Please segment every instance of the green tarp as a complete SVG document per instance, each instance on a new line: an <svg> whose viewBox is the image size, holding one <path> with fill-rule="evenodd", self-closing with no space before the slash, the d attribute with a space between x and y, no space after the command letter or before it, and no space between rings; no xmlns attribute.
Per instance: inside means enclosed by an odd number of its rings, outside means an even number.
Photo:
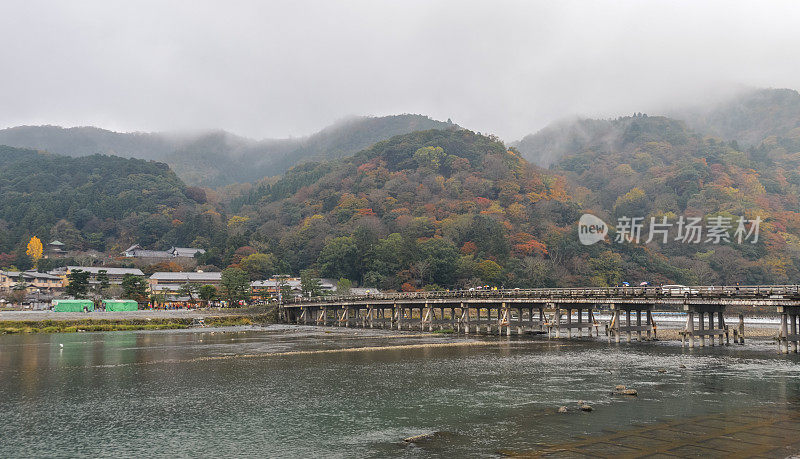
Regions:
<svg viewBox="0 0 800 459"><path fill-rule="evenodd" d="M131 300L104 300L102 301L106 311L134 311L138 310L138 302Z"/></svg>
<svg viewBox="0 0 800 459"><path fill-rule="evenodd" d="M94 303L90 300L55 300L53 310L57 312L83 312L85 309L89 311L94 311Z"/></svg>

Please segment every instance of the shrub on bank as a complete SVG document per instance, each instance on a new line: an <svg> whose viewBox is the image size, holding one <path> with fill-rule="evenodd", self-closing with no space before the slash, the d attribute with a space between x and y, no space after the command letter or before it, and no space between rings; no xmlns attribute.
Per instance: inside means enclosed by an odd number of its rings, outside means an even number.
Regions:
<svg viewBox="0 0 800 459"><path fill-rule="evenodd" d="M192 326L193 318L176 318L144 319L126 319L122 320L102 319L88 319L61 321L51 320L29 321L0 321L0 334L35 333L63 333L109 331L142 330L175 329L188 328ZM250 316L217 316L205 318L205 325L211 327L222 327L274 323L274 314L268 313Z"/></svg>

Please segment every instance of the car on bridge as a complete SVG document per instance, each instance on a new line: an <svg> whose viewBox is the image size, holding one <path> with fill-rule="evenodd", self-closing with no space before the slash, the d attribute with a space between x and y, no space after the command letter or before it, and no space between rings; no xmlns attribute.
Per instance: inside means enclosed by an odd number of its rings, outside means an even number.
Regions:
<svg viewBox="0 0 800 459"><path fill-rule="evenodd" d="M692 288L688 287L684 285L670 284L672 285L663 285L661 288L661 293L672 296L682 296L698 294L699 290Z"/></svg>

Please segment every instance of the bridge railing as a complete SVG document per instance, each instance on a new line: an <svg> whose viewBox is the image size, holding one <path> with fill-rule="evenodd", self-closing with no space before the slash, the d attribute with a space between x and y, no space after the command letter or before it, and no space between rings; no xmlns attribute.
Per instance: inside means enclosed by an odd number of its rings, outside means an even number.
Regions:
<svg viewBox="0 0 800 459"><path fill-rule="evenodd" d="M507 299L533 298L545 300L550 299L589 298L606 299L636 297L657 299L676 298L778 298L796 299L800 297L800 285L754 285L750 286L653 286L607 287L549 288L523 289L500 289L496 290L484 289L383 293L344 296L332 295L310 298L293 298L284 302L285 305L295 305L325 303L339 303L371 300L390 301L464 298Z"/></svg>

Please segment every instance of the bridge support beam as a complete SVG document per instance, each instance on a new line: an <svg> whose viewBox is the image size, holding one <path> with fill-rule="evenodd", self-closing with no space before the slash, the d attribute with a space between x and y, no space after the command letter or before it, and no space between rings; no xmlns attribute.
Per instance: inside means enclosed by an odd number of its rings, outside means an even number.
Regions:
<svg viewBox="0 0 800 459"><path fill-rule="evenodd" d="M790 352L797 353L799 348L800 338L800 334L798 334L800 314L800 306L785 306L777 308L780 315L780 328L777 338L779 354L787 354Z"/></svg>
<svg viewBox="0 0 800 459"><path fill-rule="evenodd" d="M631 343L632 339L632 333L636 333L637 341L642 342L642 332L645 332L645 336L648 341L656 337L656 325L653 319L652 310L654 305L650 304L613 304L609 306L612 311L612 319L609 325L607 333L609 342L613 339L616 343L620 343L622 334L625 334L627 343ZM632 312L635 316L636 320L636 325L632 324ZM642 322L643 314L645 320L644 325ZM625 313L623 321L622 311Z"/></svg>
<svg viewBox="0 0 800 459"><path fill-rule="evenodd" d="M709 344L713 346L718 336L720 345L729 344L729 329L725 322L724 317L725 305L721 304L685 304L684 309L687 313L687 320L684 330L680 332L682 339L682 346L686 346L687 340L689 348L693 348L695 344L695 336L699 339L698 343L700 347L704 347L706 343L706 338L710 339ZM699 328L695 330L695 315L697 315ZM717 315L717 322L715 327L714 316ZM706 328L706 316L708 319L708 328Z"/></svg>
<svg viewBox="0 0 800 459"><path fill-rule="evenodd" d="M328 325L327 307L325 306L324 306L319 309L316 319L315 323L318 325L322 325L324 326Z"/></svg>
<svg viewBox="0 0 800 459"><path fill-rule="evenodd" d="M397 330L402 330L404 319L405 313L405 309L402 305L400 306L395 305L393 308L394 314L394 320Z"/></svg>
<svg viewBox="0 0 800 459"><path fill-rule="evenodd" d="M461 317L459 321L459 332L466 334L470 334L470 309L468 305L466 307L464 302L461 302L460 305Z"/></svg>
<svg viewBox="0 0 800 459"><path fill-rule="evenodd" d="M599 323L595 320L593 312L593 304L586 303L574 304L560 304L548 303L548 305L555 308L552 320L547 324L548 330L548 337L551 337L551 332L554 328L556 338L560 338L562 329L566 329L568 338L572 338L572 329L578 329L578 336L583 336L583 329L587 329L588 336L592 336L592 329L594 326L597 337L599 334ZM573 311L577 311L577 322L572 321ZM583 320L583 311L586 310L586 321Z"/></svg>

